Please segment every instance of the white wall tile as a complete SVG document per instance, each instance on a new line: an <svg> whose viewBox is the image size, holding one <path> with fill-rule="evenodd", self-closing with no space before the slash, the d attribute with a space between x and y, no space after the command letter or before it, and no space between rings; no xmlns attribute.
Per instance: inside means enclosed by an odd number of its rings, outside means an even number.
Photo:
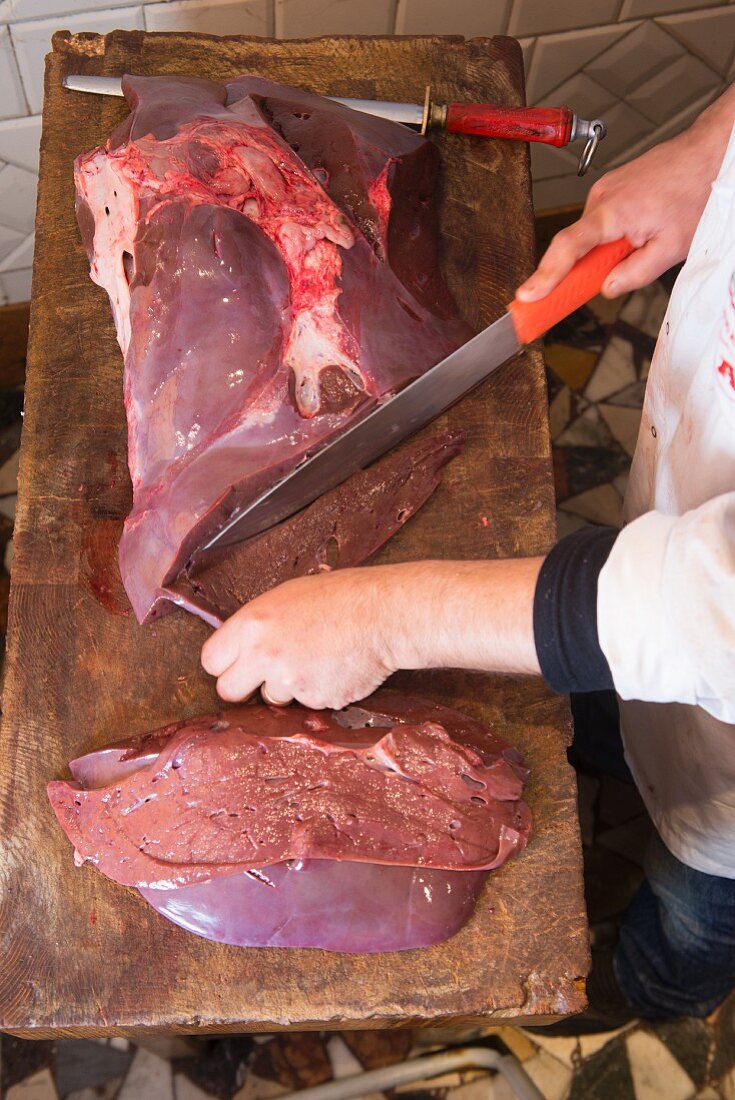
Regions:
<svg viewBox="0 0 735 1100"><path fill-rule="evenodd" d="M586 72L619 96L623 96L684 52L683 47L655 23L646 21L585 67Z"/></svg>
<svg viewBox="0 0 735 1100"><path fill-rule="evenodd" d="M10 119L0 123L0 160L9 162L37 173L39 160L39 147L41 132L41 115Z"/></svg>
<svg viewBox="0 0 735 1100"><path fill-rule="evenodd" d="M663 124L672 114L719 85L720 77L699 59L689 54L685 54L635 90L627 98L628 103L658 125Z"/></svg>
<svg viewBox="0 0 735 1100"><path fill-rule="evenodd" d="M694 9L713 6L717 3L725 4L727 0L704 0L624 0L620 18L631 18L663 14L677 11Z"/></svg>
<svg viewBox="0 0 735 1100"><path fill-rule="evenodd" d="M659 22L685 46L722 74L727 71L728 65L735 52L735 6L728 5L719 8L661 18Z"/></svg>
<svg viewBox="0 0 735 1100"><path fill-rule="evenodd" d="M538 40L535 38L527 38L518 40L523 52L524 72L527 75L531 66L535 47Z"/></svg>
<svg viewBox="0 0 735 1100"><path fill-rule="evenodd" d="M0 264L0 271L13 271L32 267L35 235L33 232L25 237L16 233L16 242L11 251L5 255ZM0 228L0 243L2 240L2 235L10 231Z"/></svg>
<svg viewBox="0 0 735 1100"><path fill-rule="evenodd" d="M575 175L577 170L578 160L573 151L577 145L563 148L558 148L538 142L529 143L531 159L531 175L534 182L551 178L556 178L564 174Z"/></svg>
<svg viewBox="0 0 735 1100"><path fill-rule="evenodd" d="M222 35L267 35L271 32L268 0L216 0L210 3L199 0L176 0L176 2L165 2L146 5L144 12L146 28L151 31L190 31Z"/></svg>
<svg viewBox="0 0 735 1100"><path fill-rule="evenodd" d="M1 261L18 249L19 245L25 242L23 234L15 230L0 225L0 261ZM2 267L2 263L0 263L0 270Z"/></svg>
<svg viewBox="0 0 735 1100"><path fill-rule="evenodd" d="M599 146L596 155L596 163L601 166L606 166L615 158L626 153L632 146L650 134L654 128L650 121L636 111L626 103L620 101L604 113L608 128L607 135Z"/></svg>
<svg viewBox="0 0 735 1100"><path fill-rule="evenodd" d="M507 33L516 36L541 34L599 25L615 22L618 12L619 0L546 0L515 0Z"/></svg>
<svg viewBox="0 0 735 1100"><path fill-rule="evenodd" d="M8 118L27 114L27 106L8 28L0 28L0 118Z"/></svg>
<svg viewBox="0 0 735 1100"><path fill-rule="evenodd" d="M32 173L12 165L8 165L0 171L0 224L23 233L30 233L34 227L37 177Z"/></svg>
<svg viewBox="0 0 735 1100"><path fill-rule="evenodd" d="M468 37L490 36L505 33L511 0L398 0L395 29L397 34L459 34Z"/></svg>
<svg viewBox="0 0 735 1100"><path fill-rule="evenodd" d="M31 286L32 272L29 268L24 270L9 273L5 273L0 276L0 289L6 303L31 301Z"/></svg>
<svg viewBox="0 0 735 1100"><path fill-rule="evenodd" d="M625 149L616 157L609 161L609 166L614 167L640 155L653 145L669 139L686 129L701 113L725 86L720 84L720 87L709 93L672 116L664 125L657 128L643 137L640 141Z"/></svg>
<svg viewBox="0 0 735 1100"><path fill-rule="evenodd" d="M584 73L577 73L549 94L539 105L558 107L566 104L581 118L589 120L600 117L617 102L617 98L608 90Z"/></svg>
<svg viewBox="0 0 735 1100"><path fill-rule="evenodd" d="M52 34L61 27L58 18L13 24L11 31L25 91L33 113L40 113L43 103L44 57L49 52ZM91 31L106 33L114 29L144 29L142 7L90 12L64 17L62 27L72 32Z"/></svg>
<svg viewBox="0 0 735 1100"><path fill-rule="evenodd" d="M90 11L110 8L110 0L0 0L0 22L14 22L33 19L37 19L64 14L76 14L81 10ZM140 3L140 0L114 0L116 7L133 6Z"/></svg>
<svg viewBox="0 0 735 1100"><path fill-rule="evenodd" d="M584 202L593 183L600 177L600 173L590 169L584 177L579 177L575 174L548 180L542 180L533 184L533 199L535 211L539 212L573 206Z"/></svg>
<svg viewBox="0 0 735 1100"><path fill-rule="evenodd" d="M633 22L621 25L587 29L540 37L533 56L530 75L527 81L528 103L537 103L552 90L616 42L637 25Z"/></svg>
<svg viewBox="0 0 735 1100"><path fill-rule="evenodd" d="M275 37L285 38L308 37L335 34L392 34L394 22L394 0L322 0L276 0L275 21Z"/></svg>

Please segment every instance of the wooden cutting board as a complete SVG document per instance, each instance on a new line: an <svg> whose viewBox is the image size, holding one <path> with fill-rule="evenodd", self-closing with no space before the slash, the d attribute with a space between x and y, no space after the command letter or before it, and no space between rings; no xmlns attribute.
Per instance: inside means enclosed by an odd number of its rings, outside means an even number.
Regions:
<svg viewBox="0 0 735 1100"><path fill-rule="evenodd" d="M435 948L403 954L356 956L278 949L238 949L205 942L160 919L136 894L106 881L91 868L75 869L70 848L46 803L45 783L64 774L68 760L94 746L218 706L213 686L198 664L207 627L181 612L143 629L127 614L115 562L116 539L130 502L122 389L122 365L105 293L91 284L74 217L73 158L104 141L126 110L124 102L68 92L60 86L64 72L109 74L185 72L221 80L248 71L327 94L419 101L430 81L436 99L523 103L522 51L511 38L335 38L295 41L116 32L108 36L57 34L47 64L31 327L0 753L0 1028L29 1036L127 1034L147 1029L190 1032L387 1026L498 1018L517 1020L576 1011L583 1006L588 955L574 777L564 755L570 732L567 704L536 683L453 672L402 675L399 684L484 718L524 751L534 773L527 790L536 830L528 851L491 876L472 920L455 938ZM475 558L543 553L554 540L554 504L545 384L541 355L527 352L446 417L469 432L469 444L432 500L387 547L382 559ZM443 157L441 215L446 275L465 315L477 327L497 317L533 263L533 228L526 146L443 134L436 138Z"/></svg>

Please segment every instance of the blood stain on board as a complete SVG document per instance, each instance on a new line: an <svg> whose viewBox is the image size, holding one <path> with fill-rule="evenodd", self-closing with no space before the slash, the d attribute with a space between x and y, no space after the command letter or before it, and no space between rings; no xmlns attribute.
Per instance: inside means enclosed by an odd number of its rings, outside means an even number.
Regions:
<svg viewBox="0 0 735 1100"><path fill-rule="evenodd" d="M108 611L114 614L127 616L131 614L131 609L123 587L118 565L117 549L123 521L113 520L97 520L93 524L84 539L81 556L81 574L89 588L99 603Z"/></svg>

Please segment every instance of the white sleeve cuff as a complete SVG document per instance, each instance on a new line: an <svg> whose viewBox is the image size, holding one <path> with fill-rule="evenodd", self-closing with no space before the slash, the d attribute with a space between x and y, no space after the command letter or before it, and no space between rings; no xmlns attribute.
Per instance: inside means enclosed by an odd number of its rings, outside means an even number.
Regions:
<svg viewBox="0 0 735 1100"><path fill-rule="evenodd" d="M702 707L721 721L735 723L735 493L725 494L680 517L648 512L622 529L601 572L598 587L598 626L600 645L610 667L616 690L623 699L683 703Z"/></svg>

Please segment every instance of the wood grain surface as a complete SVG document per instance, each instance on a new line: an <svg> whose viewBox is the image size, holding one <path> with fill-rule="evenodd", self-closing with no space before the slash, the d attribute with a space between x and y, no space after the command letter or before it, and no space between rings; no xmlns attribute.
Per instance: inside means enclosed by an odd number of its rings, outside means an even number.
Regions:
<svg viewBox="0 0 735 1100"><path fill-rule="evenodd" d="M135 892L115 886L89 867L78 869L44 796L47 780L64 775L68 759L105 742L217 706L212 683L199 668L199 649L209 629L182 612L142 629L126 611L115 560L116 543L129 502L121 363L106 295L92 284L74 220L73 158L103 141L126 112L124 102L65 91L61 75L76 71L105 74L186 72L221 80L248 71L323 93L419 101L429 81L437 101L488 100L506 104L523 103L522 52L512 39L350 38L292 41L115 32L109 36L57 34L47 65L31 328L0 756L0 1028L30 1036L132 1034L147 1030L194 1032L393 1026L499 1018L518 1020L563 1014L583 1007L588 954L573 773L566 762L569 722L566 701L551 696L540 683L452 672L401 675L399 684L484 718L523 750L533 771L528 795L536 830L528 851L491 876L471 922L453 939L432 949L387 955L351 956L315 951L229 948L188 935L154 914ZM469 444L430 503L389 543L380 560L526 555L545 551L554 538L554 505L543 366L536 350L524 354L445 418L469 431ZM527 147L523 145L441 134L443 165L441 214L445 267L463 313L477 327L497 317L534 261Z"/></svg>

